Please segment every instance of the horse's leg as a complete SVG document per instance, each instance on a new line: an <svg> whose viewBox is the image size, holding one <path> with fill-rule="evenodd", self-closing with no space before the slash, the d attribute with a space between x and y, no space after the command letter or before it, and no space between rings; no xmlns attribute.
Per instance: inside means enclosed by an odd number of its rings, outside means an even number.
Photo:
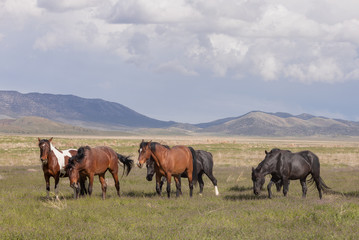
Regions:
<svg viewBox="0 0 359 240"><path fill-rule="evenodd" d="M190 192L190 197L194 196L193 195L193 185L192 176L192 172L190 173L191 172L187 172L189 184Z"/></svg>
<svg viewBox="0 0 359 240"><path fill-rule="evenodd" d="M80 174L80 196L83 196L87 194L86 185L87 177L85 176L81 176Z"/></svg>
<svg viewBox="0 0 359 240"><path fill-rule="evenodd" d="M118 197L120 197L120 185L118 177L118 171L116 171L110 170L110 172L112 175L115 183L115 187L117 192Z"/></svg>
<svg viewBox="0 0 359 240"><path fill-rule="evenodd" d="M270 181L267 186L268 196L271 200L272 196L271 188L274 182L271 180Z"/></svg>
<svg viewBox="0 0 359 240"><path fill-rule="evenodd" d="M105 175L104 173L99 175L99 179L101 184L102 192L102 199L105 200L106 196L107 185L105 179Z"/></svg>
<svg viewBox="0 0 359 240"><path fill-rule="evenodd" d="M163 182L161 178L161 175L157 173L156 174L156 191L159 196L161 196L161 194Z"/></svg>
<svg viewBox="0 0 359 240"><path fill-rule="evenodd" d="M277 192L280 192L282 187L282 180L279 180L275 183Z"/></svg>
<svg viewBox="0 0 359 240"><path fill-rule="evenodd" d="M307 188L306 182L306 178L302 178L304 179L300 179L300 183L302 187L302 198L306 198Z"/></svg>
<svg viewBox="0 0 359 240"><path fill-rule="evenodd" d="M289 188L289 183L290 183L288 179L283 179L285 178L282 179L283 185L283 192L284 196L286 196L288 192Z"/></svg>
<svg viewBox="0 0 359 240"><path fill-rule="evenodd" d="M160 179L159 190L161 195L163 185L164 185L165 180L166 182L166 177L162 176Z"/></svg>
<svg viewBox="0 0 359 240"><path fill-rule="evenodd" d="M200 189L200 195L202 195L204 186L204 182L202 177L203 173L202 171L198 176L198 180Z"/></svg>
<svg viewBox="0 0 359 240"><path fill-rule="evenodd" d="M212 171L210 171L207 175L206 171L205 173L212 182L215 188L215 195L218 196L219 194L218 188L217 185L217 180L213 175Z"/></svg>
<svg viewBox="0 0 359 240"><path fill-rule="evenodd" d="M47 199L49 199L50 187L50 175L48 174L44 174L45 181L46 183L46 187Z"/></svg>
<svg viewBox="0 0 359 240"><path fill-rule="evenodd" d="M88 191L90 197L92 194L93 186L94 178L94 174L90 174L89 177L89 182Z"/></svg>
<svg viewBox="0 0 359 240"><path fill-rule="evenodd" d="M60 177L60 171L57 175L56 173L55 180L55 185L54 190L55 188L55 194L56 200L59 200L58 193L58 185Z"/></svg>
<svg viewBox="0 0 359 240"><path fill-rule="evenodd" d="M175 179L176 187L176 197L180 197L178 196L182 195L181 188L181 181L180 176L175 176L174 179Z"/></svg>
<svg viewBox="0 0 359 240"><path fill-rule="evenodd" d="M168 198L170 198L171 186L171 176L172 178L171 174L167 174L166 178L167 180L167 187L166 191L167 189L167 194Z"/></svg>

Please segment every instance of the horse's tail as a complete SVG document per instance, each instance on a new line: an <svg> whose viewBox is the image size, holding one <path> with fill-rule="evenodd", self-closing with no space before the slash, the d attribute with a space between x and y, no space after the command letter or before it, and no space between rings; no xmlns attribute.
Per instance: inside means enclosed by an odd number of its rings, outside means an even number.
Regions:
<svg viewBox="0 0 359 240"><path fill-rule="evenodd" d="M116 153L120 162L123 163L124 167L122 176L123 176L126 169L127 167L126 176L127 176L131 170L133 166L134 161L131 158L130 160L130 156L124 156L118 153Z"/></svg>
<svg viewBox="0 0 359 240"><path fill-rule="evenodd" d="M196 184L198 179L197 170L197 159L195 150L191 147L188 147L190 150L192 154L193 169L192 176L192 182L194 186Z"/></svg>
<svg viewBox="0 0 359 240"><path fill-rule="evenodd" d="M318 186L322 191L326 193L327 192L332 189L326 185L323 179L319 176L318 179ZM315 181L312 175L311 177L308 181L308 185L313 185L313 184Z"/></svg>
<svg viewBox="0 0 359 240"><path fill-rule="evenodd" d="M308 151L307 155L307 159L311 162L312 172L311 177L308 181L308 182L311 186L315 181L314 177L318 178L316 183L319 188L325 192L326 192L331 189L331 188L326 185L324 181L320 176L320 164L318 156L313 153L309 151Z"/></svg>

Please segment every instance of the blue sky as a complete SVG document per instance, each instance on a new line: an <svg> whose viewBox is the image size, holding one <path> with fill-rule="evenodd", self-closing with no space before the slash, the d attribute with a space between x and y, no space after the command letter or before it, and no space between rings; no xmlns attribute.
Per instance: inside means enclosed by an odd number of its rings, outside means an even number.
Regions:
<svg viewBox="0 0 359 240"><path fill-rule="evenodd" d="M206 122L227 117L239 116L253 110L272 112L304 113L359 121L358 103L359 99L359 1L315 0L271 0L200 0L128 0L124 1L112 0L0 0L0 90L16 90L23 93L33 92L74 95L87 98L98 98L122 104L142 114L158 119L194 123Z"/></svg>

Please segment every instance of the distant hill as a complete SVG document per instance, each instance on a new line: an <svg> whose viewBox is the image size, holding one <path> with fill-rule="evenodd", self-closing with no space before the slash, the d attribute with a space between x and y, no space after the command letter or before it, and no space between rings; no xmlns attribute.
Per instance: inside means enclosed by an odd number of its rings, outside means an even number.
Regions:
<svg viewBox="0 0 359 240"><path fill-rule="evenodd" d="M14 91L0 91L0 114L9 118L18 118L26 116L36 116L71 124L109 129L117 129L123 127L165 128L175 124L175 122L170 122L162 121L150 118L136 112L118 103L109 102L99 99L86 99L71 95L61 95L32 93L24 94Z"/></svg>
<svg viewBox="0 0 359 240"><path fill-rule="evenodd" d="M76 126L61 123L53 121L40 117L24 117L17 119L0 119L0 133L23 134L37 134L41 135L46 134L71 135L129 135L129 133L114 131L103 131L94 129L84 128Z"/></svg>
<svg viewBox="0 0 359 240"><path fill-rule="evenodd" d="M359 123L351 121L321 117L308 114L293 115L288 113L279 112L275 113L269 113L258 111L254 111L238 117L230 117L206 123L190 124L162 121L150 118L134 111L120 104L97 99L87 99L69 95L59 95L34 93L24 94L14 91L0 91L0 133L40 133L44 132L63 134L80 134L97 135L101 134L110 135L109 131L120 130L133 134L188 135L198 134L215 135L271 136L353 136L359 136ZM107 132L102 131L98 130L107 130Z"/></svg>
<svg viewBox="0 0 359 240"><path fill-rule="evenodd" d="M267 113L258 111L256 112L252 112L236 118L231 118L224 120L219 120L209 123L205 123L206 127L199 130L202 132L220 132L225 134L253 136L299 136L328 135L333 136L337 135L348 136L359 136L359 123L350 121L330 119L323 117L318 117L307 114L303 114L295 116L287 113ZM199 128L205 124L198 124Z"/></svg>

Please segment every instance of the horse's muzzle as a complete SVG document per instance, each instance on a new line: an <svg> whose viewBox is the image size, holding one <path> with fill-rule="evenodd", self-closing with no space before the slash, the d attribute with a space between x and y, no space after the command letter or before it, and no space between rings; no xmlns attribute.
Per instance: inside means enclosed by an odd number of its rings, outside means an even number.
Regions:
<svg viewBox="0 0 359 240"><path fill-rule="evenodd" d="M152 181L153 177L153 175L147 175L146 177L147 181Z"/></svg>
<svg viewBox="0 0 359 240"><path fill-rule="evenodd" d="M140 164L138 161L137 166L140 168L142 168L143 164Z"/></svg>
<svg viewBox="0 0 359 240"><path fill-rule="evenodd" d="M40 158L41 161L43 165L45 165L49 162L47 161L49 160Z"/></svg>

